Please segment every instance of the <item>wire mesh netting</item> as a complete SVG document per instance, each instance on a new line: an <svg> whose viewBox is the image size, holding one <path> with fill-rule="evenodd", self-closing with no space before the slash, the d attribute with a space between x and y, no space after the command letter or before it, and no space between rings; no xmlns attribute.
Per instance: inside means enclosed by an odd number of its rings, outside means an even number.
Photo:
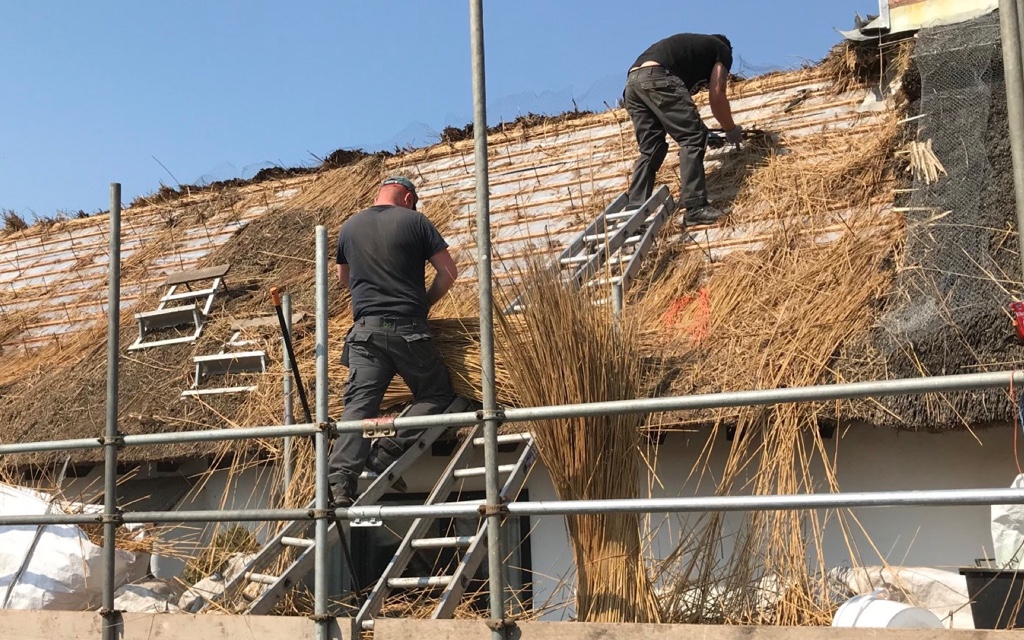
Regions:
<svg viewBox="0 0 1024 640"><path fill-rule="evenodd" d="M1019 288L1010 160L998 14L994 13L966 23L920 30L914 59L920 75L920 98L910 114L916 113L916 139L909 144L932 151L939 164L932 171L916 171L910 195L904 199L907 233L904 260L893 298L881 322L880 347L892 377L977 372L994 363L1005 368L1007 356L1016 362L1021 353L1012 347L1012 330L1004 310ZM900 419L919 429L971 421L970 403L979 401L978 394L963 394L932 407L932 411L910 415L900 411ZM1006 393L989 392L985 400L1006 405Z"/></svg>

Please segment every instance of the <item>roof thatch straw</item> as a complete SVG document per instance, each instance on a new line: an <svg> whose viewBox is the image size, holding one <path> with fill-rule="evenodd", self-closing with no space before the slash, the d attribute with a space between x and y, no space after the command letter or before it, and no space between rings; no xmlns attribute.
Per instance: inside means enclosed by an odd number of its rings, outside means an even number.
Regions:
<svg viewBox="0 0 1024 640"><path fill-rule="evenodd" d="M536 406L634 398L643 394L647 372L637 326L632 322L615 323L605 307L595 306L593 298L573 290L555 271L534 266L524 283L522 303L526 310L518 317L501 316L499 339L503 352L516 355L504 361L517 396L525 404ZM634 514L567 515L568 527L577 571L576 610L580 621L605 622L659 622L661 614L643 560L638 516ZM560 500L635 498L638 492L639 448L644 418L635 414L545 421L529 425Z"/></svg>

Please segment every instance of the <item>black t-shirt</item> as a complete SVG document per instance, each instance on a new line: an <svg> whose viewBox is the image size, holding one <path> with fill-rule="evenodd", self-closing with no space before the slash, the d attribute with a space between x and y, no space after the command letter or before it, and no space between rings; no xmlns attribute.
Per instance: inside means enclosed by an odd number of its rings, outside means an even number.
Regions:
<svg viewBox="0 0 1024 640"><path fill-rule="evenodd" d="M646 62L654 61L666 68L674 75L683 81L686 86L692 89L699 83L709 81L713 68L717 62L721 62L727 70L731 70L733 60L731 49L721 39L710 35L684 33L668 37L651 45L636 61L631 67L637 67Z"/></svg>
<svg viewBox="0 0 1024 640"><path fill-rule="evenodd" d="M338 237L337 264L349 264L350 284L354 320L367 316L426 318L428 309L425 281L425 264L432 256L449 247L434 225L423 214L399 206L375 206L354 215L342 224Z"/></svg>

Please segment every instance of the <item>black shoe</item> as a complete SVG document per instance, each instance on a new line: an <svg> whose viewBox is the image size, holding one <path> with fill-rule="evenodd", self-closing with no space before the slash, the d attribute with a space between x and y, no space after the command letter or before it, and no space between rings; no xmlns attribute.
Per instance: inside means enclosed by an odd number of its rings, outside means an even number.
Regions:
<svg viewBox="0 0 1024 640"><path fill-rule="evenodd" d="M680 226L687 227L712 224L716 222L724 216L724 212L709 204L696 207L687 208L679 223Z"/></svg>
<svg viewBox="0 0 1024 640"><path fill-rule="evenodd" d="M355 483L347 482L330 484L331 502L333 508L348 508L352 506L356 498L356 488Z"/></svg>
<svg viewBox="0 0 1024 640"><path fill-rule="evenodd" d="M390 455L382 448L378 446L374 446L367 460L366 467L371 471L380 475L384 474L394 461L398 458ZM403 493L407 492L408 488L406 482L400 476L391 483L391 488L398 492Z"/></svg>

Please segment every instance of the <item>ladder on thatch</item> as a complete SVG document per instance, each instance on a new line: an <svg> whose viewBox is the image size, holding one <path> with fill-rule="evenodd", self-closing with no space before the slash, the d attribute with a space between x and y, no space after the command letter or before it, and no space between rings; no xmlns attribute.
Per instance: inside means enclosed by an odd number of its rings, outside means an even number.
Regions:
<svg viewBox="0 0 1024 640"><path fill-rule="evenodd" d="M201 334L212 308L214 297L223 284L224 279L230 268L230 263L203 269L186 271L169 276L162 284L167 290L160 299L157 309L134 314L139 330L139 336L127 350L136 350L195 341ZM157 331L186 325L190 325L195 328L193 334L172 338L145 342L147 335ZM210 280L210 286L202 289L192 290L192 284ZM186 291L178 291L183 286Z"/></svg>
<svg viewBox="0 0 1024 640"><path fill-rule="evenodd" d="M249 339L242 339L242 334L251 331L259 331L267 327L277 327L277 316L262 316L236 322L231 326L232 336L222 347L218 353L193 356L195 371L192 386L181 393L181 397L190 397L255 391L256 385L240 385L205 388L201 385L211 377L245 373L266 373L266 351L251 349L255 345L260 344L261 340ZM298 324L306 315L302 313L292 314L292 324Z"/></svg>
<svg viewBox="0 0 1024 640"><path fill-rule="evenodd" d="M591 223L571 241L558 257L556 263L574 288L595 287L610 287L610 296L597 300L598 304L618 304L615 297L624 295L639 272L642 262L651 250L660 231L676 208L667 186L661 186L640 208L626 209L628 199L625 194L619 196ZM523 311L523 294L519 294L505 310L506 315Z"/></svg>
<svg viewBox="0 0 1024 640"><path fill-rule="evenodd" d="M226 583L221 598L224 602L230 601L252 583L267 585L245 608L245 613L256 615L269 614L278 603L313 569L315 560L315 539L308 537L314 526L308 521L294 521L287 525L257 553L242 572ZM397 483L401 476L443 434L444 429L426 429L419 439L381 474L365 470L359 479L370 479L369 487L355 500L353 507L374 504ZM471 401L457 396L445 413L465 411L469 409ZM268 574L293 550L298 552L280 575ZM328 540L337 543L337 522L331 522ZM306 508L315 509L315 502L311 502Z"/></svg>
<svg viewBox="0 0 1024 640"><path fill-rule="evenodd" d="M430 537L430 530L437 518L427 517L415 519L387 567L356 616L357 629L369 630L373 628L373 619L380 611L390 593L395 590L424 589L441 589L431 616L435 619L451 618L486 552L487 542L487 520L483 518L474 535L464 536ZM485 476L485 467L470 467L471 460L483 445L482 430L478 424L471 432L454 455L424 504L429 505L466 503L447 503L458 482L465 478ZM498 436L498 443L516 446L516 463L500 465L498 470L505 478L500 494L502 502L514 500L518 495L537 456L533 436L529 433L516 433ZM402 576L417 550L452 549L461 554L451 573L446 575L416 576Z"/></svg>

